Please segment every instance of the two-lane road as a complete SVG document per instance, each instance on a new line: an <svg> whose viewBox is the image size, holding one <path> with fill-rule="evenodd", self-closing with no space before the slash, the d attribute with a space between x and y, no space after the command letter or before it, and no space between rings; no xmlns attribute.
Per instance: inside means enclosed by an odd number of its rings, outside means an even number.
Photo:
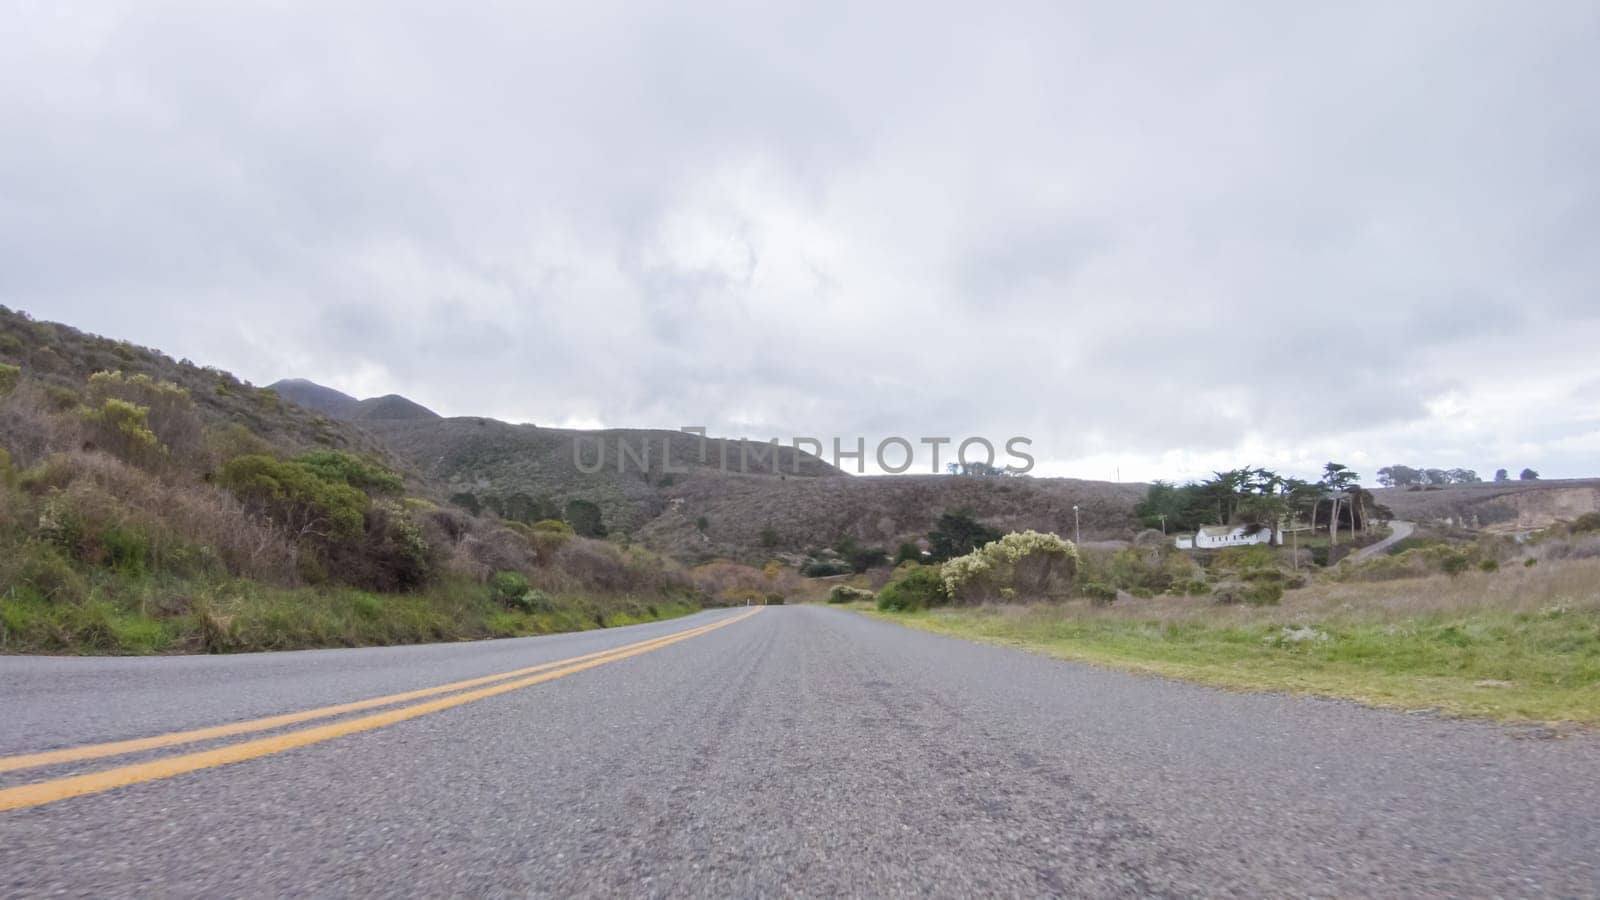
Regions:
<svg viewBox="0 0 1600 900"><path fill-rule="evenodd" d="M829 608L712 611L672 622L545 638L422 647L139 660L0 658L0 896L76 896L746 894L1127 895L1600 895L1600 742L1590 735L1540 741L1515 728L1367 710L1346 703L1218 691L1096 669L930 635Z"/></svg>

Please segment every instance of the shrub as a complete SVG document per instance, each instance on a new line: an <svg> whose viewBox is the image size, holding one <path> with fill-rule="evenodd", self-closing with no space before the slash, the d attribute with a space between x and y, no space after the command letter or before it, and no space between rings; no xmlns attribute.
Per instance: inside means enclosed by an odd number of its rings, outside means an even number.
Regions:
<svg viewBox="0 0 1600 900"><path fill-rule="evenodd" d="M1498 571L1499 565L1497 560L1487 558L1480 561L1479 566L1480 570L1486 573L1492 573Z"/></svg>
<svg viewBox="0 0 1600 900"><path fill-rule="evenodd" d="M1215 602L1224 605L1239 604L1258 605L1276 605L1281 599L1284 590L1281 584L1269 581L1250 584L1239 582L1226 582L1216 585L1212 595Z"/></svg>
<svg viewBox="0 0 1600 900"><path fill-rule="evenodd" d="M81 415L95 445L127 462L139 465L149 465L159 460L166 452L149 425L149 409L117 398L107 398L97 407L85 407Z"/></svg>
<svg viewBox="0 0 1600 900"><path fill-rule="evenodd" d="M392 501L384 501L372 505L364 518L364 539L358 545L338 548L332 555L343 580L381 591L392 591L418 587L427 582L432 574L434 562L430 546L421 529L402 506Z"/></svg>
<svg viewBox="0 0 1600 900"><path fill-rule="evenodd" d="M889 562L886 552L882 547L874 547L852 546L844 557L854 573L863 573L870 569L885 565Z"/></svg>
<svg viewBox="0 0 1600 900"><path fill-rule="evenodd" d="M72 567L56 548L41 544L32 544L23 548L13 562L0 572L9 582L29 589L41 599L52 602L80 602L88 596L88 584Z"/></svg>
<svg viewBox="0 0 1600 900"><path fill-rule="evenodd" d="M971 603L998 599L1008 600L1015 596L1046 599L1062 595L1075 578L1079 558L1076 547L1054 534L1026 531L1007 535L969 554L944 563L941 573L947 593L952 602Z"/></svg>
<svg viewBox="0 0 1600 900"><path fill-rule="evenodd" d="M353 540L362 533L368 498L363 492L345 483L327 480L311 468L298 462L281 461L267 456L249 455L236 458L223 466L217 480L251 510L265 515L297 537L314 539L325 545Z"/></svg>
<svg viewBox="0 0 1600 900"><path fill-rule="evenodd" d="M907 562L920 563L922 559L922 552L916 543L909 542L903 542L898 547L895 556L894 561L896 565Z"/></svg>
<svg viewBox="0 0 1600 900"><path fill-rule="evenodd" d="M1464 573L1470 566L1470 559L1465 553L1453 552L1441 558L1440 565L1442 571L1449 575L1454 576Z"/></svg>
<svg viewBox="0 0 1600 900"><path fill-rule="evenodd" d="M525 493L517 492L506 497L503 504L504 519L530 524L542 520L559 519L561 511L554 502L545 497L535 498Z"/></svg>
<svg viewBox="0 0 1600 900"><path fill-rule="evenodd" d="M606 536L607 530L603 522L601 510L594 502L581 499L568 500L564 508L563 518L571 526L575 533L584 537L597 538Z"/></svg>
<svg viewBox="0 0 1600 900"><path fill-rule="evenodd" d="M859 602L873 602L874 594L870 591L846 585L835 585L828 595L827 602L831 604L841 604Z"/></svg>
<svg viewBox="0 0 1600 900"><path fill-rule="evenodd" d="M240 423L235 422L219 427L208 429L205 434L205 444L213 459L223 462L245 455L273 455L272 445Z"/></svg>
<svg viewBox="0 0 1600 900"><path fill-rule="evenodd" d="M814 559L809 559L801 566L800 573L803 577L811 578L829 577L850 574L853 570L849 564L841 560L833 559Z"/></svg>
<svg viewBox="0 0 1600 900"><path fill-rule="evenodd" d="M113 400L143 410L139 425L149 431L156 446L160 447L162 456L183 459L193 458L203 447L203 426L188 391L169 381L159 381L144 374L128 376L121 372L101 371L89 377L85 393L85 406L90 410L104 413Z"/></svg>
<svg viewBox="0 0 1600 900"><path fill-rule="evenodd" d="M11 393L19 383L21 370L18 366L0 363L0 395L5 395Z"/></svg>
<svg viewBox="0 0 1600 900"><path fill-rule="evenodd" d="M468 492L459 492L451 495L448 499L450 503L463 509L476 516L482 512L482 508L478 498L475 494Z"/></svg>
<svg viewBox="0 0 1600 900"><path fill-rule="evenodd" d="M776 547L780 541L779 533L772 526L766 526L760 530L758 541L760 545L765 548L771 548Z"/></svg>
<svg viewBox="0 0 1600 900"><path fill-rule="evenodd" d="M1091 601L1092 605L1105 606L1112 604L1118 598L1118 592L1116 588L1099 582L1090 582L1081 587L1081 593Z"/></svg>
<svg viewBox="0 0 1600 900"><path fill-rule="evenodd" d="M971 553L988 544L1001 539L1001 532L979 522L967 510L957 510L943 513L928 536L930 547L931 562L943 562Z"/></svg>
<svg viewBox="0 0 1600 900"><path fill-rule="evenodd" d="M396 495L403 492L404 486L400 476L381 465L341 451L324 450L306 453L295 459L296 463L326 481L345 484L371 495Z"/></svg>
<svg viewBox="0 0 1600 900"><path fill-rule="evenodd" d="M877 596L877 609L888 611L912 611L945 604L947 600L944 583L938 567L917 565L913 564L897 570L894 579L882 588Z"/></svg>
<svg viewBox="0 0 1600 900"><path fill-rule="evenodd" d="M558 519L543 519L533 523L532 528L534 532L543 534L571 536L575 534L574 529L565 522Z"/></svg>
<svg viewBox="0 0 1600 900"><path fill-rule="evenodd" d="M1595 531L1600 531L1600 512L1591 512L1578 516L1568 527L1568 531L1573 534Z"/></svg>
<svg viewBox="0 0 1600 900"><path fill-rule="evenodd" d="M525 575L514 571L499 571L490 578L489 585L491 598L496 602L511 608L516 608L531 591L531 587Z"/></svg>

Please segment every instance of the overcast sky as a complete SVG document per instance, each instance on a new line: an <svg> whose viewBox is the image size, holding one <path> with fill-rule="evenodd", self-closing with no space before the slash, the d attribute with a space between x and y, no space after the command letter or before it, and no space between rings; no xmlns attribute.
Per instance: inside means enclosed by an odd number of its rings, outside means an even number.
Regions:
<svg viewBox="0 0 1600 900"><path fill-rule="evenodd" d="M549 425L708 426L715 435L1030 437L1043 474L1148 480L1252 463L1307 474L1331 457L1369 474L1382 464L1538 468L1546 477L1600 475L1600 4L1588 2L1024 4L806 3L776 14L772 4L422 4L66 3L6 3L0 64L0 304L228 369L259 384L299 375L363 396L397 391L446 414L482 414Z"/></svg>

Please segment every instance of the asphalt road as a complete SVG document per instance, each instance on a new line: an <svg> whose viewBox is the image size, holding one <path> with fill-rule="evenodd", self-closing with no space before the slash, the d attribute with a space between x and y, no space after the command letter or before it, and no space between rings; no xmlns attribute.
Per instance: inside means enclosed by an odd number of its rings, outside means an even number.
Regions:
<svg viewBox="0 0 1600 900"><path fill-rule="evenodd" d="M1366 547L1360 548L1347 559L1358 561L1370 558L1386 551L1392 546L1408 537L1413 533L1415 526L1412 522L1395 520L1390 522L1391 533L1380 541Z"/></svg>
<svg viewBox="0 0 1600 900"><path fill-rule="evenodd" d="M1233 693L1096 669L920 633L833 608L776 606L735 622L743 609L596 633L473 644L197 658L121 659L0 658L0 770L0 836L0 896L130 896L1009 895L1600 896L1600 738L1585 734L1549 739L1532 730L1370 710L1341 702ZM17 755L238 722L501 673L627 645L632 649L501 681L259 732L16 769ZM441 701L455 705L374 726L366 717ZM328 726L345 733L286 749L270 743ZM194 754L244 747L253 757L217 766ZM93 772L109 773L79 797L49 798ZM638 642L721 622L723 626L658 646ZM195 767L173 776L151 766Z"/></svg>

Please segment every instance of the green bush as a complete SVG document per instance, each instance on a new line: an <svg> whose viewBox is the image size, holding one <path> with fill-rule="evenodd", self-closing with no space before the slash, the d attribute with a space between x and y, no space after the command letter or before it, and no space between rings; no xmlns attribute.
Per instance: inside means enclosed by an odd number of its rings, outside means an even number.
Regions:
<svg viewBox="0 0 1600 900"><path fill-rule="evenodd" d="M1216 603L1225 605L1242 604L1259 606L1266 605L1275 605L1281 601L1284 590L1280 583L1273 581L1260 581L1255 583L1227 582L1216 585L1211 596Z"/></svg>
<svg viewBox="0 0 1600 900"><path fill-rule="evenodd" d="M499 604L509 605L533 589L528 583L528 577L521 572L497 572L490 576L490 596Z"/></svg>
<svg viewBox="0 0 1600 900"><path fill-rule="evenodd" d="M922 562L922 552L917 544L910 542L903 542L898 546L894 559L896 565L907 562L918 563Z"/></svg>
<svg viewBox="0 0 1600 900"><path fill-rule="evenodd" d="M13 365L0 363L0 396L6 395L15 389L20 380L20 367Z"/></svg>
<svg viewBox="0 0 1600 900"><path fill-rule="evenodd" d="M939 517L933 530L928 533L931 561L943 562L972 553L986 545L1001 539L1001 532L979 522L966 510L947 511Z"/></svg>
<svg viewBox="0 0 1600 900"><path fill-rule="evenodd" d="M1499 565L1497 561L1493 559L1487 558L1480 561L1479 566L1480 570L1487 573L1492 573L1498 571Z"/></svg>
<svg viewBox="0 0 1600 900"><path fill-rule="evenodd" d="M563 517L577 535L593 538L604 537L607 533L599 506L590 501L581 499L568 500L564 508Z"/></svg>
<svg viewBox="0 0 1600 900"><path fill-rule="evenodd" d="M543 519L533 523L532 528L535 533L571 536L575 534L574 529L565 522L558 519Z"/></svg>
<svg viewBox="0 0 1600 900"><path fill-rule="evenodd" d="M88 596L88 583L53 546L41 544L31 544L22 548L9 573L11 581L43 600L57 603L80 602Z"/></svg>
<svg viewBox="0 0 1600 900"><path fill-rule="evenodd" d="M384 500L372 505L365 518L364 539L358 546L337 548L332 555L343 570L343 580L382 591L391 591L420 587L431 578L434 562L431 549L420 528L402 504Z"/></svg>
<svg viewBox="0 0 1600 900"><path fill-rule="evenodd" d="M887 611L914 611L942 605L948 602L945 586L938 567L912 564L898 568L895 577L881 589L877 596L877 609Z"/></svg>
<svg viewBox="0 0 1600 900"><path fill-rule="evenodd" d="M299 462L283 461L260 455L245 455L230 461L222 467L217 481L248 507L267 516L294 535L314 538L326 543L349 541L360 536L369 502L367 495L347 483L325 479L316 470Z"/></svg>
<svg viewBox="0 0 1600 900"><path fill-rule="evenodd" d="M101 543L106 555L106 564L122 574L133 577L141 577L146 574L151 558L151 545L145 534L136 527L115 525L105 530L101 538Z"/></svg>
<svg viewBox="0 0 1600 900"><path fill-rule="evenodd" d="M772 548L777 546L780 542L780 537L776 529L770 526L763 527L759 533L758 540L761 547L768 548Z"/></svg>
<svg viewBox="0 0 1600 900"><path fill-rule="evenodd" d="M555 610L556 604L544 591L530 588L525 577L516 572L498 572L490 579L491 597L499 604L510 610L526 614L547 613Z"/></svg>
<svg viewBox="0 0 1600 900"><path fill-rule="evenodd" d="M323 480L345 484L371 495L397 495L403 492L404 484L399 475L378 464L341 451L326 450L309 452L299 457L294 461Z"/></svg>
<svg viewBox="0 0 1600 900"><path fill-rule="evenodd" d="M1091 605L1102 606L1108 606L1115 602L1118 596L1118 590L1112 586L1097 582L1090 582L1081 586L1080 593L1091 601Z"/></svg>
<svg viewBox="0 0 1600 900"><path fill-rule="evenodd" d="M858 602L873 602L874 594L870 591L846 585L835 585L828 595L827 602L831 604L840 604Z"/></svg>
<svg viewBox="0 0 1600 900"><path fill-rule="evenodd" d="M1467 554L1459 552L1452 552L1441 559L1440 564L1441 570L1448 575L1455 576L1466 572L1470 565L1470 559Z"/></svg>

